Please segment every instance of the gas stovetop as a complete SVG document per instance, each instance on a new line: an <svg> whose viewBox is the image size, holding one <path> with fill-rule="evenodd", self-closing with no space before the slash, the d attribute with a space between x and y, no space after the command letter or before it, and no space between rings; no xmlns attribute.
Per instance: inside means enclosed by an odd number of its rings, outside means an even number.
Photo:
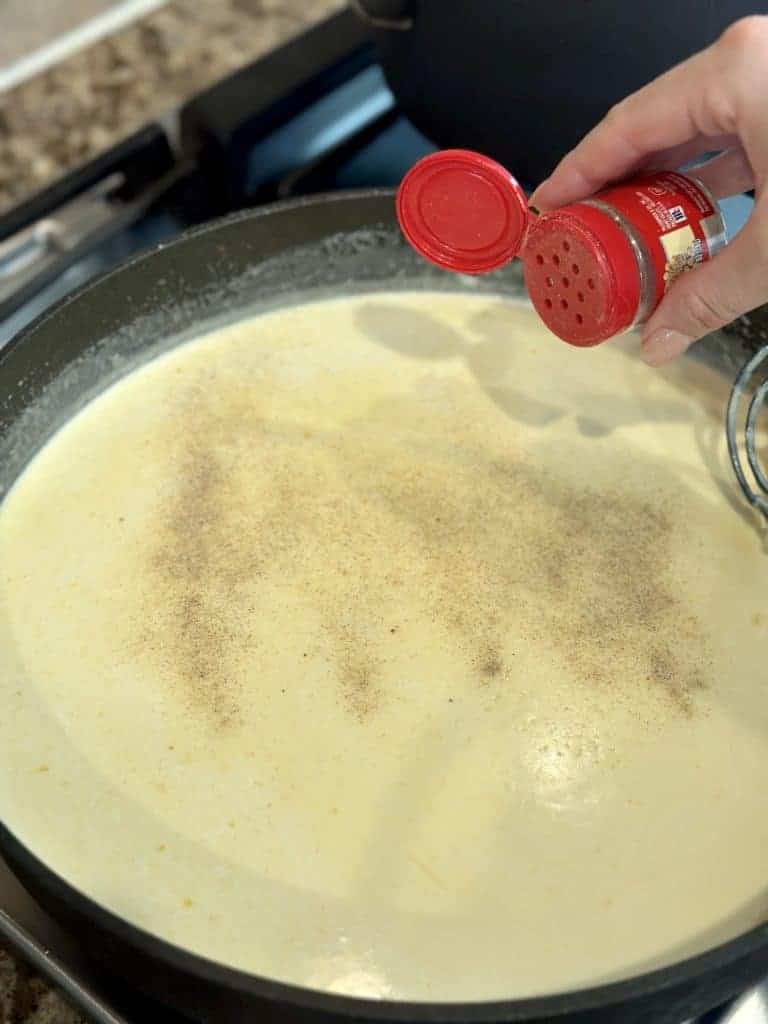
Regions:
<svg viewBox="0 0 768 1024"><path fill-rule="evenodd" d="M107 153L0 218L0 346L56 300L136 252L172 238L185 228L233 210L298 196L347 188L395 186L415 161L435 148L399 112L362 25L345 11L193 99L162 123L149 125ZM142 1024L150 1020L184 1024L180 1016L151 1004L84 956L76 935L64 932L27 895L0 858L0 940L63 989L84 1014L100 1024ZM768 1024L768 982L733 1005L709 1016L697 1024ZM729 200L728 227L738 230L750 211L748 199Z"/></svg>

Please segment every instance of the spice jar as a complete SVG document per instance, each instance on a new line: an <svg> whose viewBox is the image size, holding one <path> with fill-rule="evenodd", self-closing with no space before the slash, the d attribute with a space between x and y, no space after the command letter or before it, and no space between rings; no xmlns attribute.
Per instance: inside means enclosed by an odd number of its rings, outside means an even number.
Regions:
<svg viewBox="0 0 768 1024"><path fill-rule="evenodd" d="M443 268L476 275L494 270L519 255L523 262L526 285L534 307L552 332L567 343L584 347L596 345L647 321L668 288L681 273L712 258L726 243L725 223L719 208L707 190L693 178L674 172L655 172L612 187L588 199L539 216L529 209L523 190L505 167L484 156L464 150L447 150L430 155L415 165L402 180L397 199L398 220L407 239L418 252Z"/></svg>

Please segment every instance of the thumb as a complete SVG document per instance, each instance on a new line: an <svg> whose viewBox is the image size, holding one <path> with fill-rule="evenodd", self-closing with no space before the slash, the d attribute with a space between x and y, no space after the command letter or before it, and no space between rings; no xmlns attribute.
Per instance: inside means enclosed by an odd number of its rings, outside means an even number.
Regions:
<svg viewBox="0 0 768 1024"><path fill-rule="evenodd" d="M733 244L723 250L711 261L682 275L673 285L643 329L642 353L644 360L652 366L660 366L684 352L693 342L722 327L768 300L768 216L756 209L749 221Z"/></svg>

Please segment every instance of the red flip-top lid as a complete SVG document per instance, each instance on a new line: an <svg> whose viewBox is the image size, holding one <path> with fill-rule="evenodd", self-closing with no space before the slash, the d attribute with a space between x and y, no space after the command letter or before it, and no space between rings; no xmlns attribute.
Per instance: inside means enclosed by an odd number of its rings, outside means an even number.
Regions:
<svg viewBox="0 0 768 1024"><path fill-rule="evenodd" d="M525 195L517 181L502 165L483 155L465 150L441 150L421 160L407 173L400 186L397 197L397 215L402 231L412 246L423 256L441 267L462 273L479 274L498 268L518 255L525 240L530 216Z"/></svg>

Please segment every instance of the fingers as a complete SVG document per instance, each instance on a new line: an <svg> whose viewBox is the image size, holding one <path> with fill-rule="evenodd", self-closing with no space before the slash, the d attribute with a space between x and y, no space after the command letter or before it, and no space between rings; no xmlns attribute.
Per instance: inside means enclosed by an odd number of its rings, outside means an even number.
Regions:
<svg viewBox="0 0 768 1024"><path fill-rule="evenodd" d="M627 177L655 156L679 149L678 157L693 142L695 155L706 150L697 148L699 137L712 140L718 136L738 136L758 183L768 179L768 134L765 116L765 96L768 89L768 16L751 16L734 23L713 46L690 58L618 104L596 128L562 160L553 173L532 195L531 204L539 210L549 210L587 197L610 183Z"/></svg>
<svg viewBox="0 0 768 1024"><path fill-rule="evenodd" d="M765 198L756 208L748 223L733 243L711 261L679 277L645 327L642 347L643 357L650 365L659 366L683 352L696 340L725 325L764 302L768 296L768 207Z"/></svg>
<svg viewBox="0 0 768 1024"><path fill-rule="evenodd" d="M722 110L728 110L734 121L734 127L754 173L757 187L768 178L768 132L766 118L766 96L768 92L768 16L752 16L741 20L729 28L716 45L716 60L714 70L716 87L710 88L708 106L718 105Z"/></svg>
<svg viewBox="0 0 768 1024"><path fill-rule="evenodd" d="M676 170L707 154L719 153L740 146L738 137L730 135L707 136L699 135L690 141L649 156L647 160L643 165L643 171L658 170Z"/></svg>
<svg viewBox="0 0 768 1024"><path fill-rule="evenodd" d="M768 17L756 15L734 23L714 45L679 65L622 102L567 156L531 197L531 205L542 212L578 201L646 167L669 168L681 165L724 142L727 149L716 158L692 171L719 199L754 187L758 201L752 216L735 241L715 259L682 276L670 289L644 329L643 349L646 360L657 366L685 350L691 343L768 300L768 129L765 101L768 90Z"/></svg>
<svg viewBox="0 0 768 1024"><path fill-rule="evenodd" d="M740 194L751 190L755 184L755 178L751 165L743 148L740 146L717 157L698 167L691 173L718 199Z"/></svg>
<svg viewBox="0 0 768 1024"><path fill-rule="evenodd" d="M622 102L563 159L549 179L540 185L531 198L532 205L541 210L552 209L586 197L610 182L624 178L644 163L652 154L685 144L701 134L730 134L733 128L731 124L716 124L712 118L703 126L695 115L693 98L703 91L711 72L712 58L710 50L706 50L668 72Z"/></svg>
<svg viewBox="0 0 768 1024"><path fill-rule="evenodd" d="M664 170L676 170L705 154L720 151L718 156L692 168L690 173L704 184L717 199L744 193L755 188L755 176L750 162L743 147L736 136L730 135L708 136L698 135L695 139L649 156L639 162L635 170L642 173ZM531 197L531 204L540 210L553 208L549 201L552 178L541 185Z"/></svg>

